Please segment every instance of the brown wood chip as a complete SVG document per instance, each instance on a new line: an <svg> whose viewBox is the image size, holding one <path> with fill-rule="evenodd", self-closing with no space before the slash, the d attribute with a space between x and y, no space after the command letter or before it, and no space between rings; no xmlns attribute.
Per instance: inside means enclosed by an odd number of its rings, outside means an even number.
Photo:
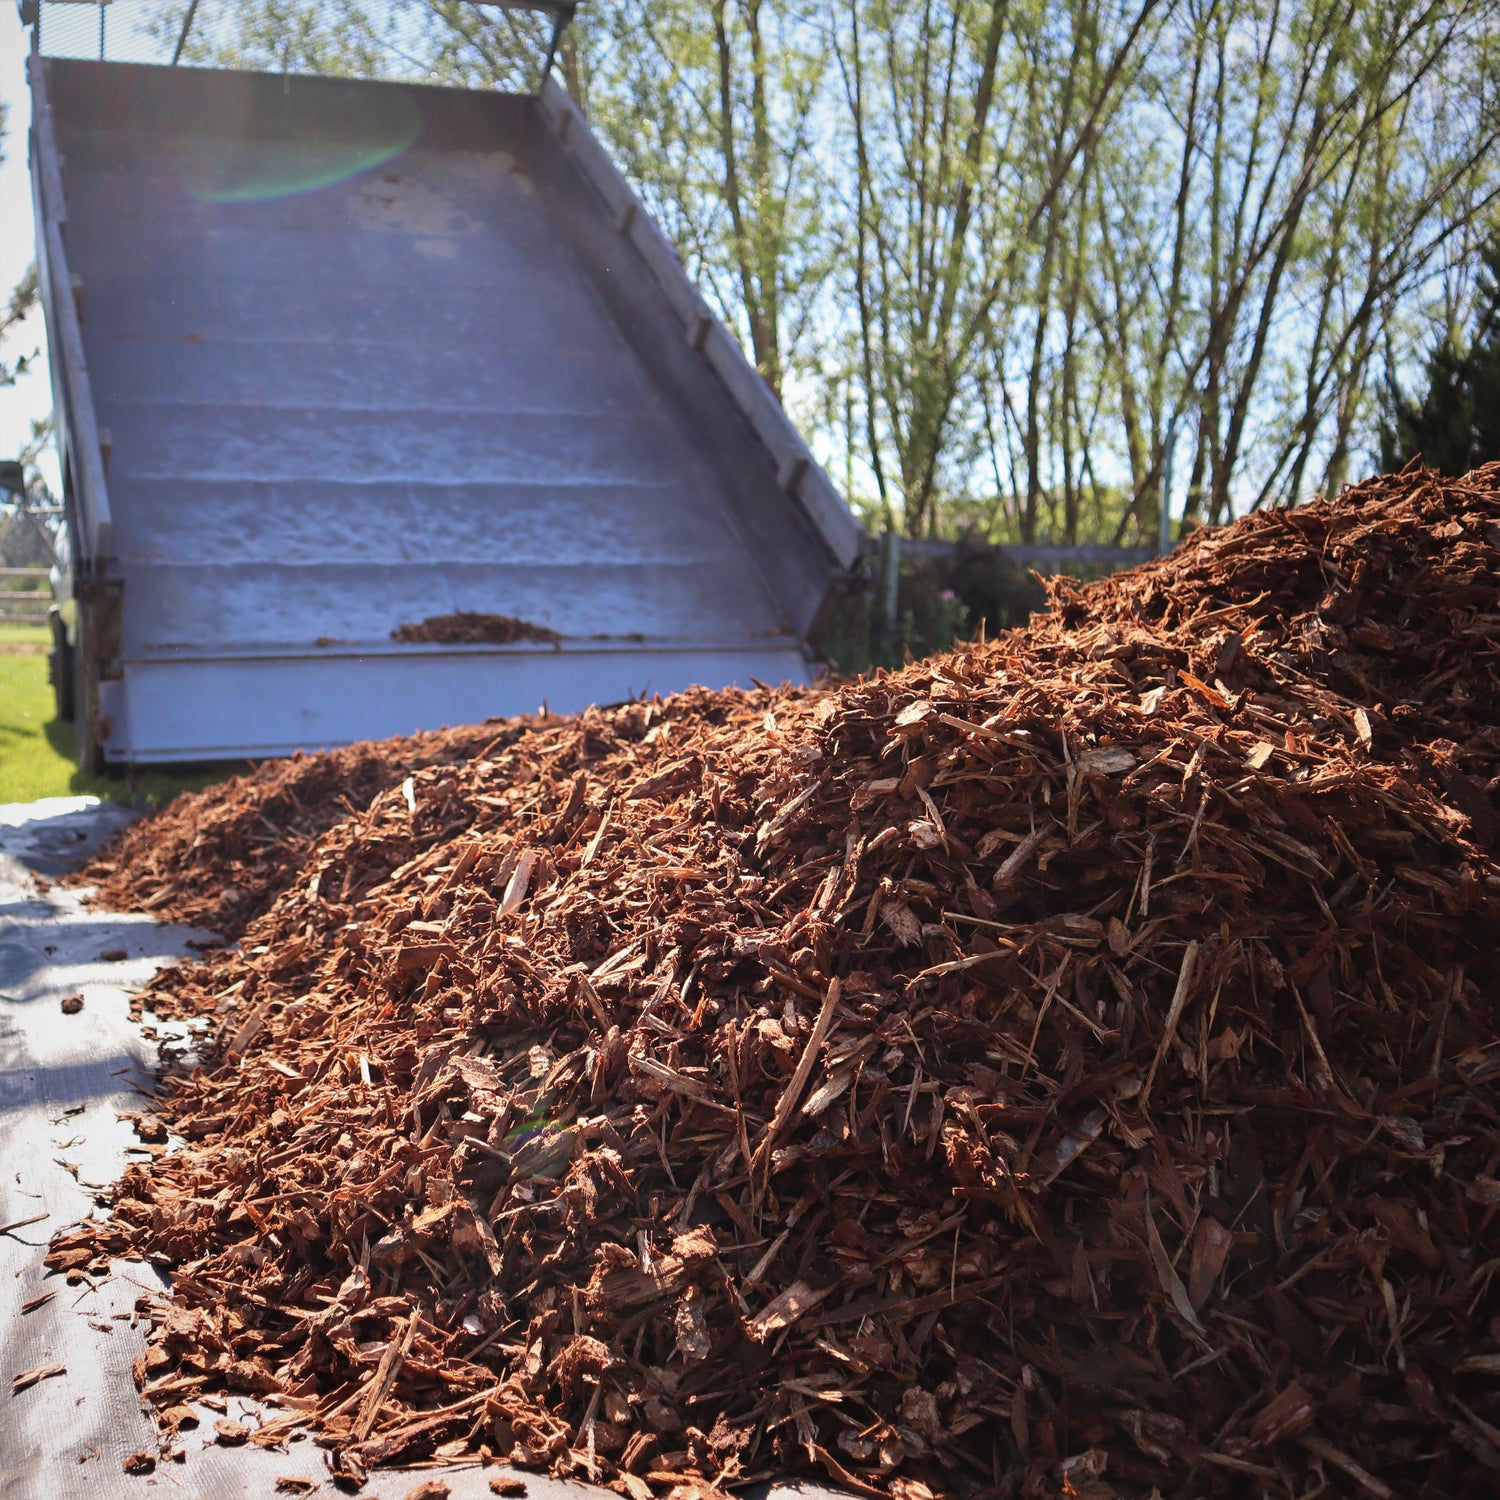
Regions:
<svg viewBox="0 0 1500 1500"><path fill-rule="evenodd" d="M14 1375L12 1379L12 1391L13 1395L26 1390L44 1380L60 1376L66 1374L66 1366L59 1363L52 1363L31 1368Z"/></svg>
<svg viewBox="0 0 1500 1500"><path fill-rule="evenodd" d="M427 1480L417 1485L405 1495L404 1500L449 1500L451 1489L446 1483L438 1480Z"/></svg>

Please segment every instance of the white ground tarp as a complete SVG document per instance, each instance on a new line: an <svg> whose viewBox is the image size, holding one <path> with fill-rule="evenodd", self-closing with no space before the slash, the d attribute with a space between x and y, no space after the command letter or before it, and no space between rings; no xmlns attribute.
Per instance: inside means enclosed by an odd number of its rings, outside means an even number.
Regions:
<svg viewBox="0 0 1500 1500"><path fill-rule="evenodd" d="M197 1430L183 1434L184 1461L163 1463L152 1476L128 1477L121 1466L127 1455L157 1448L157 1435L132 1383L131 1362L144 1348L144 1326L132 1316L137 1297L163 1288L149 1267L123 1262L98 1287L72 1286L42 1266L50 1234L97 1209L95 1192L114 1181L140 1142L116 1113L141 1108L155 1050L128 1017L128 994L164 964L185 953L191 930L87 909L78 893L46 884L129 819L129 813L87 797L0 807L0 1229L0 1500L112 1500L116 1497L172 1496L182 1500L223 1500L274 1496L277 1478L303 1475L329 1498L337 1493L315 1444L304 1437L283 1451L214 1447L211 1411ZM488 1480L501 1471L378 1472L361 1493L379 1500L402 1500L421 1479L442 1477L457 1500L490 1495ZM531 1500L575 1500L608 1493L524 1475ZM66 1372L11 1395L10 1383L22 1371L62 1364ZM254 1421L252 1403L234 1396L227 1415ZM83 1010L64 1014L62 999L82 994ZM52 1298L28 1313L21 1309L50 1291Z"/></svg>

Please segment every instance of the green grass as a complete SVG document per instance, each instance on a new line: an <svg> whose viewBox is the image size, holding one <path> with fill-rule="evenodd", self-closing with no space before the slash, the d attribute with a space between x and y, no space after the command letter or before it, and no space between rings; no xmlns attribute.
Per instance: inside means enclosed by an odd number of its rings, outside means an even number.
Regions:
<svg viewBox="0 0 1500 1500"><path fill-rule="evenodd" d="M50 629L45 625L28 625L12 624L0 622L0 645L36 645L47 647L50 643Z"/></svg>
<svg viewBox="0 0 1500 1500"><path fill-rule="evenodd" d="M170 771L134 770L127 774L89 777L78 771L73 725L56 720L46 652L50 639L48 628L0 624L0 803L31 801L45 797L85 794L140 806L162 804L180 791L211 785L245 769L240 763L174 768ZM40 647L31 654L18 654L16 647Z"/></svg>

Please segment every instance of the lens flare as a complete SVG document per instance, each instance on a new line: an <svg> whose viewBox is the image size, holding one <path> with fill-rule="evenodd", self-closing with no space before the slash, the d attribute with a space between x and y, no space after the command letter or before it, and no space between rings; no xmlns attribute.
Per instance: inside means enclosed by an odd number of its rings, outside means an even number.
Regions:
<svg viewBox="0 0 1500 1500"><path fill-rule="evenodd" d="M331 119L308 112L283 122L274 133L256 133L252 120L243 134L233 134L236 126L227 121L225 134L189 136L178 147L178 177L184 193L204 203L257 203L298 196L339 184L387 163L410 147L421 133L421 116L414 98L403 90L383 93L377 109Z"/></svg>

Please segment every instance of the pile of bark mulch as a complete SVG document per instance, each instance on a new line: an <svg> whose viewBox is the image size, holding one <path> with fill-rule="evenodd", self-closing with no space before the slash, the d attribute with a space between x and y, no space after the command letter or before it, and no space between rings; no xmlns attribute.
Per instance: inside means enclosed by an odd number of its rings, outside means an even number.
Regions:
<svg viewBox="0 0 1500 1500"><path fill-rule="evenodd" d="M203 1069L166 1078L161 1111L184 1142L118 1184L112 1217L57 1242L58 1268L146 1255L175 1278L139 1378L169 1432L191 1399L229 1387L266 1398L265 1445L308 1427L346 1479L379 1462L485 1454L606 1483L637 1500L808 1471L876 1496L1483 1496L1500 1486L1500 1160L1495 739L1500 630L1500 467L1455 482L1409 472L1299 512L1255 517L1134 575L1057 595L1054 614L999 640L824 692L703 693L545 724L471 759L414 770L324 827L237 950L161 975L145 999L154 1011L214 1018L214 1043ZM191 849L171 808L156 823L184 863L115 867L110 894L150 902L192 869L254 884L244 855Z"/></svg>
<svg viewBox="0 0 1500 1500"><path fill-rule="evenodd" d="M357 744L330 752L265 762L252 772L199 792L181 794L160 812L129 827L71 883L98 886L97 904L109 909L132 908L237 938L299 876L316 841L333 825L368 808L376 796L415 771L437 765L457 765L514 740L527 729L523 719L422 733L390 742Z"/></svg>

